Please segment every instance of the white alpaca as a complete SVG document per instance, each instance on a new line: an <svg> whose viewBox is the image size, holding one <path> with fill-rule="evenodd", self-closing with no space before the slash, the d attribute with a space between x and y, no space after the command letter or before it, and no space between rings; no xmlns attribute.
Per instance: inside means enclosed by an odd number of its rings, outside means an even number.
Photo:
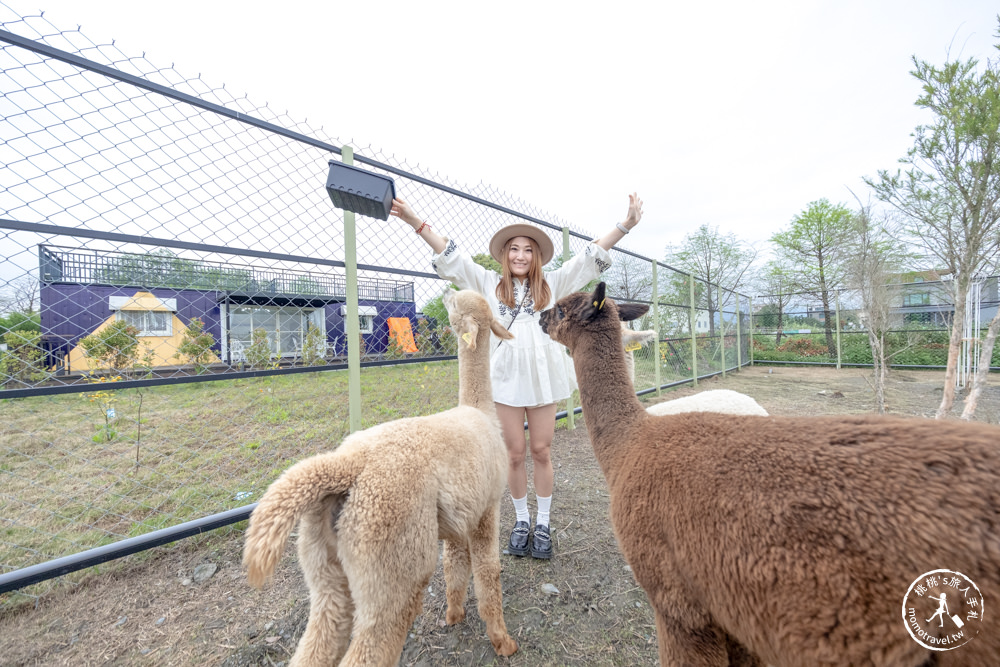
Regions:
<svg viewBox="0 0 1000 667"><path fill-rule="evenodd" d="M647 412L652 415L678 414L684 412L713 412L727 414L768 416L767 411L751 397L731 390L708 390L698 394L665 401L646 407ZM626 323L622 322L622 341L626 364L630 379L634 382L635 377L634 364L634 351L649 342L656 340L657 333L653 330L635 331L629 328Z"/></svg>
<svg viewBox="0 0 1000 667"><path fill-rule="evenodd" d="M648 406L645 410L652 415L660 415L677 414L687 412L711 412L738 415L751 415L768 416L767 411L749 396L738 392L726 389L704 391L696 394L662 402Z"/></svg>

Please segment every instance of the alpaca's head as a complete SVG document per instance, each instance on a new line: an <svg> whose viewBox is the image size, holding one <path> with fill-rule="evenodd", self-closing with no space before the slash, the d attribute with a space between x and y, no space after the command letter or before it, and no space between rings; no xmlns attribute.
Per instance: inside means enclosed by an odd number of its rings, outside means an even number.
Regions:
<svg viewBox="0 0 1000 667"><path fill-rule="evenodd" d="M473 350L482 345L488 347L490 330L501 339L512 339L513 335L496 320L485 298L477 292L470 290L455 291L448 289L443 296L443 303L448 312L450 324L459 342L460 346L464 345Z"/></svg>
<svg viewBox="0 0 1000 667"><path fill-rule="evenodd" d="M553 308L542 313L541 318L542 329L554 340L566 346L572 355L582 339L600 337L615 342L617 355L622 353L621 343L622 337L620 321L630 321L639 318L648 311L649 305L628 303L618 304L606 297L606 285L601 281L592 293L577 292L559 300Z"/></svg>
<svg viewBox="0 0 1000 667"><path fill-rule="evenodd" d="M654 330L647 330L637 331L633 330L623 321L621 322L622 332L622 342L624 350L624 357L630 378L634 383L635 377L635 367L634 352L640 349L647 343L657 340L657 332Z"/></svg>

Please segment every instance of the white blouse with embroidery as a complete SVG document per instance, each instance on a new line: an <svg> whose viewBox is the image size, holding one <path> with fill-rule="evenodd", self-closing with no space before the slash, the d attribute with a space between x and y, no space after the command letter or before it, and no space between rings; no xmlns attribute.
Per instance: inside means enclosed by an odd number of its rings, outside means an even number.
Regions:
<svg viewBox="0 0 1000 667"><path fill-rule="evenodd" d="M432 265L439 276L456 284L459 288L475 290L485 297L503 326L509 325L515 339L501 342L496 336L491 336L491 378L494 400L502 404L520 407L537 407L568 398L577 387L572 361L561 344L557 343L541 330L540 311L534 310L531 289L525 290L524 281L514 278L514 309L499 301L495 292L501 276L475 263L469 255L458 250L455 243L449 240L443 253L432 255ZM584 253L573 257L561 267L544 274L553 297L543 310L551 308L557 300L580 289L612 265L610 253L594 243L588 243Z"/></svg>

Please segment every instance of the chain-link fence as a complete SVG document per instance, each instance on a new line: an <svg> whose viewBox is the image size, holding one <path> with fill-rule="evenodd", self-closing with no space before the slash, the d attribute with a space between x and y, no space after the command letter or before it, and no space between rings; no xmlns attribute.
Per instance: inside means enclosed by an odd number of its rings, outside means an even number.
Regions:
<svg viewBox="0 0 1000 667"><path fill-rule="evenodd" d="M355 339L361 367L360 426L451 408L457 395L453 341L439 297L447 285L431 272L429 248L401 222L358 217L355 244L346 247L344 218L324 189L329 160L341 160L343 143L308 125L207 82L120 52L113 44L94 44L77 30L61 30L40 16L19 16L0 2L0 292L3 296L0 360L0 527L0 593L100 560L44 569L53 560L124 543L123 554L245 518L250 504L289 463L334 446L351 428L346 372L349 346ZM617 249L606 277L612 297L657 304L637 328L659 327L661 343L637 352L637 390L650 391L732 369L749 361L748 300L631 252ZM464 187L371 147L353 147L356 166L395 178L397 192L441 231L471 250L485 249L492 234L503 225L527 220L550 230L564 256L581 252L592 237L487 186ZM356 251L358 330L346 330L353 292L346 267Z"/></svg>
<svg viewBox="0 0 1000 667"><path fill-rule="evenodd" d="M756 296L753 301L753 361L776 363L815 363L842 366L870 366L873 362L868 335L869 322L857 290L830 290L824 302L822 294L808 293ZM889 305L886 351L891 365L897 367L942 368L946 366L955 308L951 281L929 280L888 286L886 298ZM997 275L974 281L967 302L967 313L960 355L959 381L964 381L979 358L979 342L1000 304ZM1000 346L993 351L991 367L1000 368Z"/></svg>

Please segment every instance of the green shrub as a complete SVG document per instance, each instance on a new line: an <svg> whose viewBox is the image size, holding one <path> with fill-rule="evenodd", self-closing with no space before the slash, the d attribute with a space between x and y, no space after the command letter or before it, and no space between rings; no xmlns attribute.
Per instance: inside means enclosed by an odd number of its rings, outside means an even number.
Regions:
<svg viewBox="0 0 1000 667"><path fill-rule="evenodd" d="M20 312L16 312L0 318L0 337L11 331L41 332L40 319L40 313L35 313L27 314Z"/></svg>
<svg viewBox="0 0 1000 667"><path fill-rule="evenodd" d="M121 372L127 372L135 366L138 356L138 339L139 329L121 320L116 319L101 331L90 335L82 339L80 343L84 350L92 370L103 369Z"/></svg>
<svg viewBox="0 0 1000 667"><path fill-rule="evenodd" d="M265 368L269 363L272 355L270 341L266 330L262 328L257 328L252 331L251 338L251 342L245 353L248 365L255 369L260 369Z"/></svg>
<svg viewBox="0 0 1000 667"><path fill-rule="evenodd" d="M214 355L212 348L215 344L215 338L209 333L204 331L204 321L200 318L196 317L191 319L184 333L181 344L174 358L179 359L186 357L195 367L196 373L201 374L207 369L207 365Z"/></svg>
<svg viewBox="0 0 1000 667"><path fill-rule="evenodd" d="M25 383L43 379L45 375L43 364L44 352L41 347L41 333L37 331L25 330L9 331L3 335L4 342L7 346L7 351L0 356L0 370L5 381L15 380Z"/></svg>
<svg viewBox="0 0 1000 667"><path fill-rule="evenodd" d="M326 364L326 340L319 328L309 323L304 339L302 350L302 360L304 365L309 366L314 366Z"/></svg>

